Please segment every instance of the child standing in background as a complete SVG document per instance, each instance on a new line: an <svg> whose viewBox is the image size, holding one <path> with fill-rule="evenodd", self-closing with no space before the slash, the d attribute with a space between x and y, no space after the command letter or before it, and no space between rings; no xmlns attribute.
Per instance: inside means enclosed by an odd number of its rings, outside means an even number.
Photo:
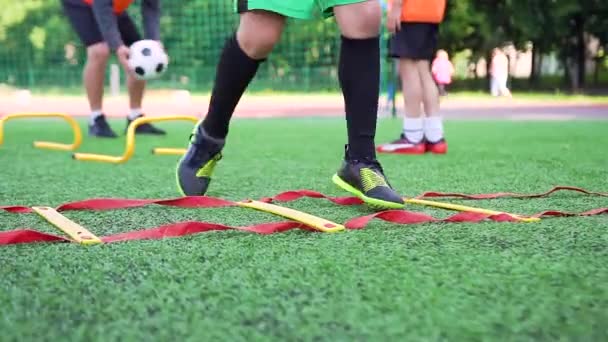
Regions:
<svg viewBox="0 0 608 342"><path fill-rule="evenodd" d="M399 70L405 103L405 117L403 121L403 130L400 138L390 143L378 146L377 151L381 153L422 154L428 152L443 154L447 152L447 145L444 138L443 122L439 112L439 96L437 86L431 72L431 61L434 57L438 40L438 25L443 21L446 7L446 0L393 0L388 12L387 23L388 30L392 33L390 48L391 56L399 59Z"/></svg>
<svg viewBox="0 0 608 342"><path fill-rule="evenodd" d="M444 50L438 50L435 58L432 64L431 70L438 87L440 96L447 96L447 91L446 87L452 82L452 76L454 73L454 68L452 63L450 62L448 53Z"/></svg>
<svg viewBox="0 0 608 342"><path fill-rule="evenodd" d="M511 93L507 86L509 73L509 62L508 58L504 52L498 48L494 48L493 53L490 69L491 81L491 92L492 96L504 96L511 97Z"/></svg>

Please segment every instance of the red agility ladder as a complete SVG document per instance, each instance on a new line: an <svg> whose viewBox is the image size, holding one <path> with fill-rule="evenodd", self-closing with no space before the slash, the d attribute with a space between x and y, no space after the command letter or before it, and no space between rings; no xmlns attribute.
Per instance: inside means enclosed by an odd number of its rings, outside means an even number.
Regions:
<svg viewBox="0 0 608 342"><path fill-rule="evenodd" d="M321 226L293 221L266 223L242 227L235 227L206 222L181 222L98 238L104 243L135 240L158 239L183 236L213 231L236 230L260 234L274 234L296 229L312 231L328 231L342 226L313 216L314 220L319 219ZM207 208L237 206L248 207L242 203L249 204L256 201L235 202L214 197L200 196L168 199L92 199L62 204L55 209L47 208L43 211L54 213L81 210L99 211L141 207L152 205L169 206L183 208ZM417 224L435 222L451 223L468 222L479 222L485 220L491 220L497 222L519 222L518 217L506 213L490 214L467 212L461 212L444 219L439 219L426 214L404 210L389 210L351 219L344 224L345 229L361 229L366 227L372 219L378 219L397 224ZM608 193L590 191L576 187L558 186L546 192L537 194L522 194L506 192L473 195L456 193L426 192L414 198L457 198L473 200L504 198L536 198L545 197L561 191L576 192L589 195L608 197ZM20 229L0 232L0 245L43 242L82 242L75 238L79 234L94 234L75 224L73 231L69 233L70 239L29 229ZM360 199L353 197L332 197L310 190L296 190L284 192L272 197L262 198L259 202L265 203L294 201L304 197L322 199L326 199L335 204L345 206L363 204ZM608 214L608 206L577 213L549 210L526 216L536 218L587 216ZM40 211L38 207L34 209L23 206L0 206L0 210L10 213L21 214L30 213L35 210ZM55 217L55 224L65 224L67 219ZM274 210L286 209L293 213L292 209L275 206ZM279 214L278 215L298 219L298 217ZM326 230L320 228L327 224L332 226L325 226Z"/></svg>

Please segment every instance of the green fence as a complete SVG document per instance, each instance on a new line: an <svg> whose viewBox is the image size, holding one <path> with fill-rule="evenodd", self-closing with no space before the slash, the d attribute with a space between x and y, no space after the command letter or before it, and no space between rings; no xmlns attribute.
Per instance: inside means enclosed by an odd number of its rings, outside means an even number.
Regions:
<svg viewBox="0 0 608 342"><path fill-rule="evenodd" d="M60 0L28 0L19 2L5 1L9 11L0 18L0 84L33 89L57 88L64 89L80 87L82 66L85 59L85 51L70 27L62 12ZM232 11L232 0L204 0L172 1L166 0L162 2L163 14L161 23L163 41L171 59L170 68L163 79L155 81L151 86L157 88L178 88L205 92L211 88L216 64L222 47L227 36L234 32L238 18ZM258 90L267 89L285 91L329 90L337 88L337 63L339 51L339 32L334 21L319 19L311 21L293 21L289 23L280 43L271 57L262 67L252 87ZM139 0L128 10L141 28L141 20Z"/></svg>

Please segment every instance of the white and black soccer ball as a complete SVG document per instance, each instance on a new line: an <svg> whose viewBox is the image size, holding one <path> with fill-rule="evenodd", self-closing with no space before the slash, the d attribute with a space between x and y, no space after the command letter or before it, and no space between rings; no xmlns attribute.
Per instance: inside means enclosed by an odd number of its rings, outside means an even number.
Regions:
<svg viewBox="0 0 608 342"><path fill-rule="evenodd" d="M149 80L159 78L166 70L168 66L168 57L161 46L159 42L152 40L141 40L134 43L130 46L129 61L128 59L129 67L134 71L136 78L142 80Z"/></svg>

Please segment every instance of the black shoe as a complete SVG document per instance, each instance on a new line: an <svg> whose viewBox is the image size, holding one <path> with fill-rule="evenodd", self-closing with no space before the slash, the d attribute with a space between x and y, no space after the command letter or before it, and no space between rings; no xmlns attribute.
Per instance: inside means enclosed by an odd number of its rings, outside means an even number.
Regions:
<svg viewBox="0 0 608 342"><path fill-rule="evenodd" d="M377 160L369 158L359 160L350 158L349 154L347 149L343 165L332 178L333 182L345 191L349 192L359 198L371 207L379 209L402 209L404 206L404 200L391 186L385 176L382 168L380 164Z"/></svg>
<svg viewBox="0 0 608 342"><path fill-rule="evenodd" d="M112 130L107 121L105 115L100 115L94 119L93 123L89 125L89 134L90 136L106 138L113 138L117 137L116 133Z"/></svg>
<svg viewBox="0 0 608 342"><path fill-rule="evenodd" d="M161 135L165 135L166 133L165 131L156 127L149 123L145 123L136 127L135 132L135 134ZM140 115L135 119L131 119L127 117L127 123L125 131L128 130L129 125L134 121L139 118L143 117L145 115Z"/></svg>
<svg viewBox="0 0 608 342"><path fill-rule="evenodd" d="M190 144L187 151L177 166L176 174L177 184L180 191L183 195L190 196L199 196L205 194L209 185L213 171L217 163L222 157L221 152L223 145L213 141L203 136L199 129L199 125L197 125L194 130L190 138Z"/></svg>

